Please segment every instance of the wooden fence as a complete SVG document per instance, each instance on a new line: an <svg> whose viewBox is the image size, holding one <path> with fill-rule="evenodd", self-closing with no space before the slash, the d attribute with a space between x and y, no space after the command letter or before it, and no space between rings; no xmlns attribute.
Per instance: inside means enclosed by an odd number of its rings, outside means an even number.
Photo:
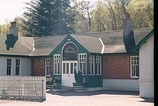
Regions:
<svg viewBox="0 0 158 106"><path fill-rule="evenodd" d="M25 100L38 101L42 101L46 100L46 77L42 76L0 76L0 99L12 99Z"/></svg>

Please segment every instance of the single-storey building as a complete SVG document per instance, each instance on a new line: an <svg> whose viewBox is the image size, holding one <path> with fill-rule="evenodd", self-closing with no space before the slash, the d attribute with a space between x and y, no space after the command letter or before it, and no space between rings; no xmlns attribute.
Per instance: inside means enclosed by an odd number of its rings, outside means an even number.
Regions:
<svg viewBox="0 0 158 106"><path fill-rule="evenodd" d="M73 86L73 82L75 82L74 75L74 70L81 70L84 78L85 88L88 91L104 89L109 90L122 90L139 91L139 82L138 80L140 75L139 68L139 52L131 52L131 49L141 41L152 29L148 28L141 28L143 29L134 30L131 34L128 30L110 31L97 33L73 34L63 35L59 35L43 37L23 37L19 36L14 45L10 46L11 47L6 46L6 42L7 36L0 34L0 76L14 75L27 76L41 76L52 77L61 81L62 86ZM129 37L125 34L133 35L133 38ZM16 35L17 31L13 32L13 36Z"/></svg>
<svg viewBox="0 0 158 106"><path fill-rule="evenodd" d="M139 52L139 68L140 72L139 79L139 85L140 97L145 97L154 98L154 30L153 30L147 34L133 49L133 52Z"/></svg>

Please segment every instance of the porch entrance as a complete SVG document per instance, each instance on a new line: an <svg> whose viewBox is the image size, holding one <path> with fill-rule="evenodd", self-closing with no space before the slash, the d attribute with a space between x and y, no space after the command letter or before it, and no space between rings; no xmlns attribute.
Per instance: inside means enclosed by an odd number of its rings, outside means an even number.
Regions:
<svg viewBox="0 0 158 106"><path fill-rule="evenodd" d="M73 86L73 82L75 82L74 74L74 70L77 69L77 61L62 61L62 86L67 86L72 87Z"/></svg>

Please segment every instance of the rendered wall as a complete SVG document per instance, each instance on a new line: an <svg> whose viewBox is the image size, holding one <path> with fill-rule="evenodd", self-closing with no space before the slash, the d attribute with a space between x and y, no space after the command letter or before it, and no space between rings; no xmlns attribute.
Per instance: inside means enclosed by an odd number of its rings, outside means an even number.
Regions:
<svg viewBox="0 0 158 106"><path fill-rule="evenodd" d="M137 80L132 80L128 79L130 80L124 79L103 79L103 89L106 90L116 90L131 91L139 91L139 81Z"/></svg>
<svg viewBox="0 0 158 106"><path fill-rule="evenodd" d="M154 57L154 36L152 36L145 42L147 43L145 43L140 47L139 52L139 56L140 60L139 58L140 70L140 80L139 78L140 86L140 97L152 97L150 98L154 97L154 67L153 69L154 65L154 59L153 61Z"/></svg>
<svg viewBox="0 0 158 106"><path fill-rule="evenodd" d="M15 64L16 59L20 59L20 75L23 76L31 76L31 60L32 59L28 58L23 57L25 58L19 57L2 57L1 55L0 60L0 76L6 76L7 74L7 59L12 59L11 74L12 75L14 76L15 74L15 70L16 62Z"/></svg>

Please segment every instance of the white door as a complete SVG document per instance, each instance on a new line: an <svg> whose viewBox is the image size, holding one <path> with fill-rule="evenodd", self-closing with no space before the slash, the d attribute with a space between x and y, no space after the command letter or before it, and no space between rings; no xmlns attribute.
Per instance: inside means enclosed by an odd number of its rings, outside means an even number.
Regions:
<svg viewBox="0 0 158 106"><path fill-rule="evenodd" d="M67 86L72 87L74 82L75 82L74 73L74 69L76 68L77 70L77 61L63 61L62 64L62 86Z"/></svg>

